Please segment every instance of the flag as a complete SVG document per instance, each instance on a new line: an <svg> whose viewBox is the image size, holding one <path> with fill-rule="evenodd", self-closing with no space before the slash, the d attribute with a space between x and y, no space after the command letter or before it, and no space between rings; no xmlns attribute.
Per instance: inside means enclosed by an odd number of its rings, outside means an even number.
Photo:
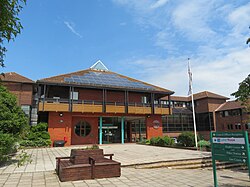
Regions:
<svg viewBox="0 0 250 187"><path fill-rule="evenodd" d="M188 69L189 83L189 88L188 95L191 95L192 93L192 74L190 66L190 64L189 60L190 60L188 57Z"/></svg>

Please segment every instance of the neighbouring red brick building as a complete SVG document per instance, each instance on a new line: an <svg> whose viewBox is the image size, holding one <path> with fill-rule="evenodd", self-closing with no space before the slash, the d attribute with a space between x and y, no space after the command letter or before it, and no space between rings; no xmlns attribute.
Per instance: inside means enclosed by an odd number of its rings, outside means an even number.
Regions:
<svg viewBox="0 0 250 187"><path fill-rule="evenodd" d="M211 92L206 91L194 94L194 99L196 122L196 128L198 133L206 139L209 139L209 135L210 131L233 131L248 130L249 132L250 124L246 120L250 118L248 113L244 112L244 108L239 102L233 101L227 101L229 98ZM170 115L163 116L162 120L163 124L163 131L164 135L168 135L172 137L178 137L179 134L184 131L194 131L191 100L191 96L187 97L171 96L171 102L172 114ZM166 97L161 99L161 102L167 102L168 98Z"/></svg>
<svg viewBox="0 0 250 187"><path fill-rule="evenodd" d="M4 75L0 75L0 84L4 85L9 91L15 95L17 99L17 103L30 118L30 123L32 123L36 124L37 120L37 112L36 107L32 107L35 105L34 102L34 98L35 86L35 82L28 78L18 74L14 72L10 72L8 73L4 73Z"/></svg>

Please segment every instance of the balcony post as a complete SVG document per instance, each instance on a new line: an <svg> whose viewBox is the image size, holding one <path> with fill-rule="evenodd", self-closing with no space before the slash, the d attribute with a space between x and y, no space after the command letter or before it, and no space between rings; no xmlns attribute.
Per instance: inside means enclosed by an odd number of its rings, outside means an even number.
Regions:
<svg viewBox="0 0 250 187"><path fill-rule="evenodd" d="M102 125L103 119L102 121L102 116L100 116L99 121L99 144L102 145Z"/></svg>
<svg viewBox="0 0 250 187"><path fill-rule="evenodd" d="M43 112L44 110L45 100L46 88L46 84L44 84L44 92L43 97L44 95L43 100Z"/></svg>
<svg viewBox="0 0 250 187"><path fill-rule="evenodd" d="M170 101L171 103L170 96L171 95L168 95L168 105L169 111L169 115L171 115L171 104Z"/></svg>
<svg viewBox="0 0 250 187"><path fill-rule="evenodd" d="M153 114L155 113L155 109L154 106L155 108L154 102L155 96L154 98L154 93L151 93L151 105L152 109L151 107L152 113Z"/></svg>
<svg viewBox="0 0 250 187"><path fill-rule="evenodd" d="M121 119L121 143L124 144L124 116L122 116Z"/></svg>

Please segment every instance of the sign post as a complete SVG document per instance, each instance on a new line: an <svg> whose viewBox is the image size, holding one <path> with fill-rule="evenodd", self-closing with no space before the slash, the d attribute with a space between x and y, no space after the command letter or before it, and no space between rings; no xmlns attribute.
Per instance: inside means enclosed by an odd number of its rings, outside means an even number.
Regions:
<svg viewBox="0 0 250 187"><path fill-rule="evenodd" d="M249 176L250 178L250 155L249 148L248 135L247 131L243 131L239 132L211 132L210 135L211 144L212 152L213 175L214 177L214 187L218 187L218 184L216 170L216 160L223 161L227 161L237 163L242 163L247 165L248 166Z"/></svg>

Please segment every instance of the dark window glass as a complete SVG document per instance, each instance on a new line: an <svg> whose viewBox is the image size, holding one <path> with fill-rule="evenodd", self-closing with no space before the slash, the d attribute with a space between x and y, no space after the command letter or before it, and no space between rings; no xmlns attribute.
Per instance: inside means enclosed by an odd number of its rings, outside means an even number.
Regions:
<svg viewBox="0 0 250 187"><path fill-rule="evenodd" d="M74 130L76 135L83 137L87 136L89 135L91 131L91 127L89 123L85 121L80 121L80 122L76 124Z"/></svg>

